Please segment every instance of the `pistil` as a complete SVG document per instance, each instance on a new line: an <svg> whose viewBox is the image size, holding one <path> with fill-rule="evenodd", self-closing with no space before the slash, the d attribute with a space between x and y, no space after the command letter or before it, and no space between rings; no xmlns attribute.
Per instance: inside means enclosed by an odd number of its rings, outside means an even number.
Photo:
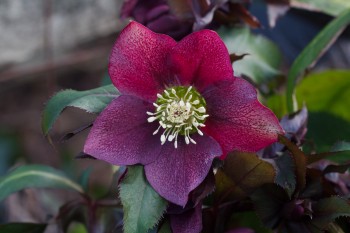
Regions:
<svg viewBox="0 0 350 233"><path fill-rule="evenodd" d="M198 128L205 127L204 121L209 115L206 114L206 105L205 101L197 91L191 86L187 87L179 86L164 90L163 94L157 94L158 100L153 104L156 109L155 113L147 112L147 115L149 115L148 122L153 122L158 119L159 127L153 133L153 135L157 134L162 127L164 130L160 138L162 146L167 140L170 142L174 140L174 145L177 149L179 135L184 136L186 144L192 143L197 144L190 136L190 134L197 133L202 136L203 132Z"/></svg>

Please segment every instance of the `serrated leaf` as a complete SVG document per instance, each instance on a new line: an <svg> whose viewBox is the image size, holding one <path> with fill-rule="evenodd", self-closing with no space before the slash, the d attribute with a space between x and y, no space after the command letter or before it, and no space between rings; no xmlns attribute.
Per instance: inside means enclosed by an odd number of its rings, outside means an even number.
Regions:
<svg viewBox="0 0 350 233"><path fill-rule="evenodd" d="M285 189L289 196L290 198L291 196L295 190L296 186L295 167L294 162L291 156L285 154L275 159L275 163L277 168L275 180L275 183L279 185Z"/></svg>
<svg viewBox="0 0 350 233"><path fill-rule="evenodd" d="M273 229L277 227L280 222L282 215L283 208L286 203L290 201L290 200L286 192L279 186L272 184L267 184L257 190L250 196L253 202L256 212L266 227Z"/></svg>
<svg viewBox="0 0 350 233"><path fill-rule="evenodd" d="M216 174L216 182L217 188L215 194L216 197L220 202L229 198L235 199L244 197L248 195L253 191L262 185L266 183L273 183L275 178L275 171L273 165L265 161L260 159L257 155L250 153L244 153L234 152L229 154L225 160L223 168L218 170Z"/></svg>
<svg viewBox="0 0 350 233"><path fill-rule="evenodd" d="M279 135L278 138L280 143L284 144L291 153L292 157L294 161L295 169L296 180L297 182L295 192L296 194L302 190L303 190L306 184L306 170L307 158L303 152L294 144L290 141L285 136Z"/></svg>
<svg viewBox="0 0 350 233"><path fill-rule="evenodd" d="M296 83L297 78L308 68L312 66L316 61L329 47L336 39L339 35L350 22L350 9L343 12L335 19L328 24L306 47L296 59L292 65L288 74L287 91L286 97L288 110L290 113L294 112L294 91Z"/></svg>
<svg viewBox="0 0 350 233"><path fill-rule="evenodd" d="M26 188L60 188L73 190L78 192L83 193L83 190L81 186L70 179L66 175L60 171L50 167L42 165L26 165L17 168L11 171L0 179L0 201L4 200L8 195Z"/></svg>
<svg viewBox="0 0 350 233"><path fill-rule="evenodd" d="M335 16L339 15L344 9L350 8L350 1L346 0L291 0L290 4L293 6L300 8L317 11L321 11L328 14Z"/></svg>
<svg viewBox="0 0 350 233"><path fill-rule="evenodd" d="M10 223L6 224L1 224L0 227L0 233L42 233L45 231L47 224L26 223L25 223Z"/></svg>
<svg viewBox="0 0 350 233"><path fill-rule="evenodd" d="M325 198L320 200L312 206L312 207L314 213L313 215L313 219L312 223L322 229L323 229L331 222L332 222L339 217L346 216L346 217L350 217L350 206L348 201L339 197L334 196L329 198Z"/></svg>
<svg viewBox="0 0 350 233"><path fill-rule="evenodd" d="M167 206L167 201L160 196L149 184L146 179L144 175L143 166L130 166L126 175L120 185L120 197L123 205L124 213L124 229L125 233L146 232L157 224L161 218Z"/></svg>
<svg viewBox="0 0 350 233"><path fill-rule="evenodd" d="M79 108L91 113L99 113L115 98L120 94L113 85L108 85L94 89L85 91L66 90L59 92L49 100L43 112L42 121L42 131L46 136L50 130L60 114L65 108L69 106Z"/></svg>
<svg viewBox="0 0 350 233"><path fill-rule="evenodd" d="M255 35L251 32L249 28L245 27L240 29L236 28L233 30L222 29L218 31L221 38L222 38L230 53L231 54L247 54L243 59L238 61L234 62L233 67L236 76L246 75L258 83L263 83L269 81L275 77L280 74L279 68L282 56L278 48L270 41L264 37Z"/></svg>

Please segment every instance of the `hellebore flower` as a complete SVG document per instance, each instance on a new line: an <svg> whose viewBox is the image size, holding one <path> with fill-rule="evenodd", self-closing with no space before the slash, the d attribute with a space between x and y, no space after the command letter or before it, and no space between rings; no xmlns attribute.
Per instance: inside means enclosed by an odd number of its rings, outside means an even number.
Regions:
<svg viewBox="0 0 350 233"><path fill-rule="evenodd" d="M121 33L114 46L110 58L109 73L113 83L122 94L110 103L96 119L85 143L84 152L96 158L117 165L143 164L148 181L159 194L169 201L182 206L187 203L189 193L201 183L209 172L213 159L220 156L223 160L228 152L234 150L255 152L277 140L277 134L283 132L274 114L258 102L255 89L245 80L234 77L228 51L218 35L211 30L204 30L190 34L178 43L169 36L155 33L142 25L132 21Z"/></svg>

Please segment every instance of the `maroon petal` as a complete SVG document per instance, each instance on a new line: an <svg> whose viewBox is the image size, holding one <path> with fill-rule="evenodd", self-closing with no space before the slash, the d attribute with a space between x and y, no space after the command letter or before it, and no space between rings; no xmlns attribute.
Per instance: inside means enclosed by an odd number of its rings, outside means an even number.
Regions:
<svg viewBox="0 0 350 233"><path fill-rule="evenodd" d="M197 233L201 232L202 228L202 203L200 203L194 208L189 210L184 213L176 215L170 215L170 221L173 232L180 233Z"/></svg>
<svg viewBox="0 0 350 233"><path fill-rule="evenodd" d="M119 37L113 47L109 64L109 73L113 83L121 93L126 94L134 95L149 101L155 101L157 93L162 91L170 76L168 69L166 65L167 61L167 56L169 52L177 43L170 37L165 35L155 33L140 24L132 21L120 34Z"/></svg>
<svg viewBox="0 0 350 233"><path fill-rule="evenodd" d="M246 152L255 152L272 143L277 141L278 134L283 134L283 130L279 124L278 120L274 114L257 100L257 93L253 86L246 81L240 78L233 79L235 80L225 81L206 90L203 95L207 103L207 111L209 116L205 124L207 125L203 129L206 133L218 141L222 147L224 153L222 158L224 158L227 152L234 150Z"/></svg>
<svg viewBox="0 0 350 233"><path fill-rule="evenodd" d="M161 145L159 135L152 136L152 134L157 128L157 123L148 123L146 111L152 110L152 105L135 97L122 95L110 103L107 107L96 119L85 143L84 152L98 159L106 161L112 164L121 165L130 165L138 163L145 164L152 162L157 158L161 150Z"/></svg>
<svg viewBox="0 0 350 233"><path fill-rule="evenodd" d="M209 85L218 81L232 79L233 75L232 65L230 61L228 50L216 32L209 30L204 30L193 33L186 37L178 43L171 53L170 58L170 64L174 72L182 85L194 85L200 92Z"/></svg>
<svg viewBox="0 0 350 233"><path fill-rule="evenodd" d="M154 189L162 196L169 201L184 207L188 200L188 194L198 186L204 179L208 173L214 158L221 155L222 151L220 145L215 140L208 136L199 136L198 134L191 137L198 143L186 145L186 143L181 135L178 142L178 149L174 148L173 143L167 143L163 145L161 154L155 162L145 166L146 177Z"/></svg>

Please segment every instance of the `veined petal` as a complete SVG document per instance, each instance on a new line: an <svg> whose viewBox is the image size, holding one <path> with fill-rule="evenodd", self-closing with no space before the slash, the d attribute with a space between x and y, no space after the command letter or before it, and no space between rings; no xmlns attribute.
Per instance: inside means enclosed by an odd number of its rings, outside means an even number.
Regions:
<svg viewBox="0 0 350 233"><path fill-rule="evenodd" d="M174 148L173 142L164 144L160 155L156 161L145 166L145 171L147 179L154 189L162 196L169 201L181 206L185 206L188 200L188 194L198 186L204 179L208 173L214 158L221 155L222 151L219 144L215 140L208 136L200 136L197 134L192 137L196 142L198 144L186 144L183 137L179 137L178 148Z"/></svg>
<svg viewBox="0 0 350 233"><path fill-rule="evenodd" d="M151 134L158 128L157 123L148 123L146 111L149 111L153 108L151 104L135 97L122 95L110 103L107 107L96 119L85 143L84 152L98 159L103 160L116 165L130 165L138 163L145 164L152 162L156 160L161 150L161 146L159 136Z"/></svg>
<svg viewBox="0 0 350 233"><path fill-rule="evenodd" d="M200 92L209 85L210 85L216 82L233 78L233 74L232 65L230 61L228 50L216 32L209 30L202 30L191 34L180 41L172 50L170 56L170 65L174 73L178 79L181 85L194 85Z"/></svg>
<svg viewBox="0 0 350 233"><path fill-rule="evenodd" d="M114 44L110 58L109 67L109 72L112 82L122 94L127 94L136 96L148 101L155 101L157 93L162 91L170 78L173 79L173 74L171 77L167 65L167 57L169 52L176 44L175 40L166 35L154 33L152 31L140 24L132 21L120 34L115 44Z"/></svg>
<svg viewBox="0 0 350 233"><path fill-rule="evenodd" d="M253 86L246 81L240 78L236 78L233 80L221 82L217 85L207 89L203 94L203 96L207 102L207 111L209 116L205 124L207 126L201 129L220 143L224 153L222 158L226 157L226 153L235 150L246 152L255 152L272 143L277 141L278 134L284 134L283 130L280 125L278 120L274 114L257 100L257 93Z"/></svg>

